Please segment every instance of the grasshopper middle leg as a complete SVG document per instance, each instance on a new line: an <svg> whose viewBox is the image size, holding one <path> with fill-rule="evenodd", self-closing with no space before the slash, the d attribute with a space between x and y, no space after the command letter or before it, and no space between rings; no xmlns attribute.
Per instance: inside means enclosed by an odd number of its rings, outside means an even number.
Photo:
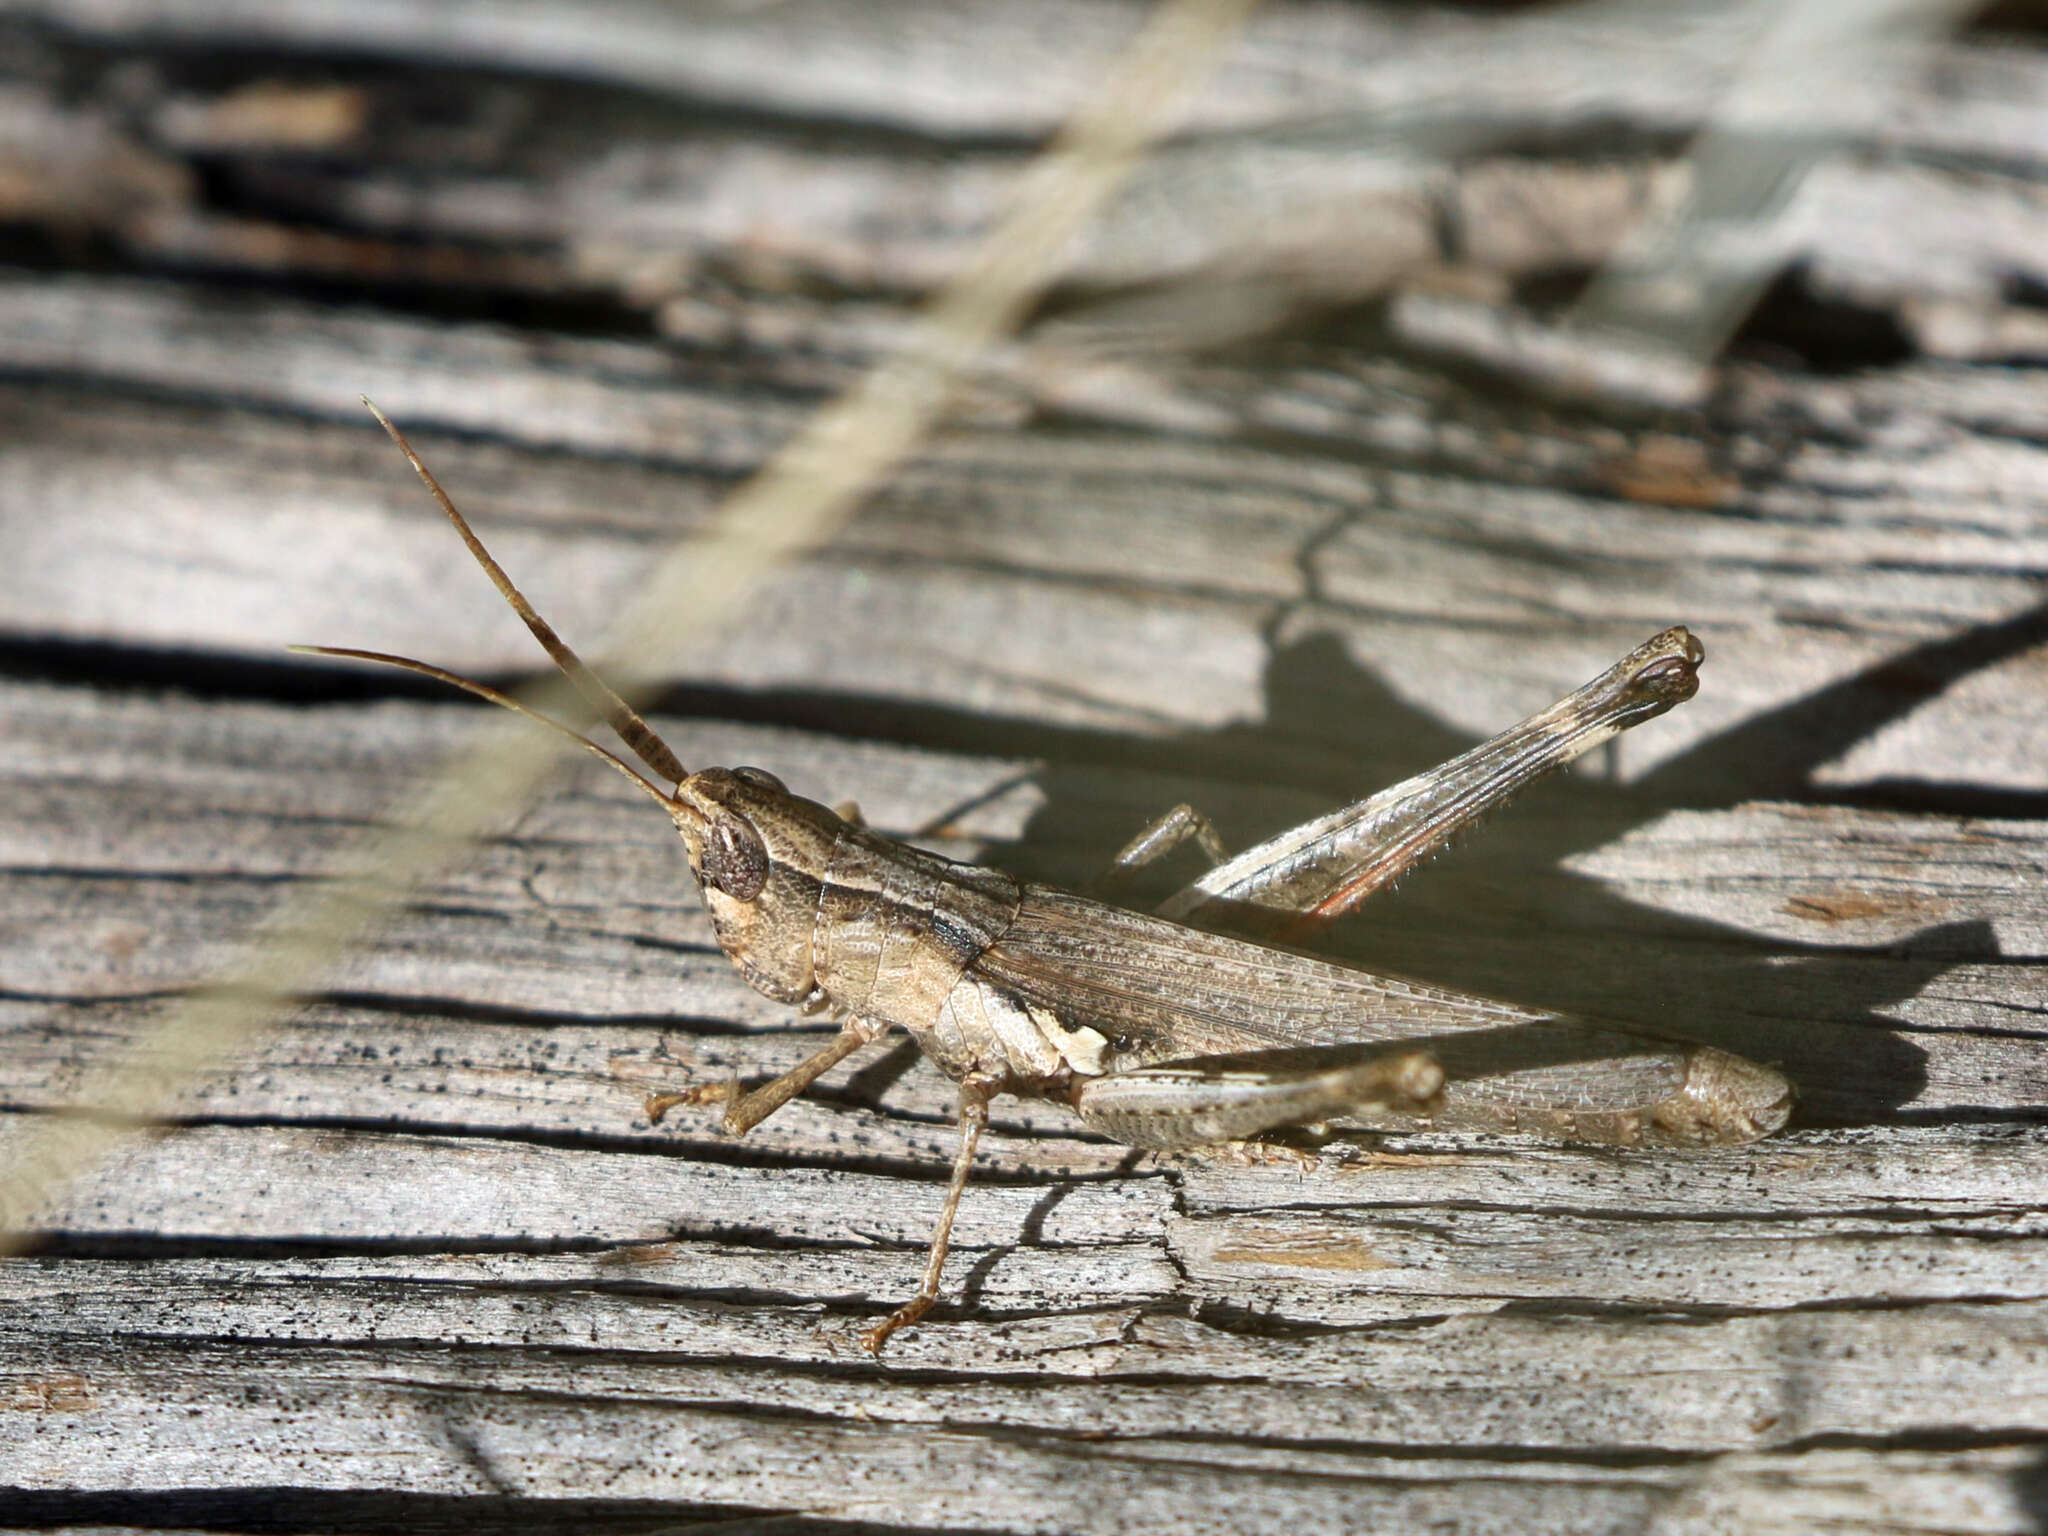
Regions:
<svg viewBox="0 0 2048 1536"><path fill-rule="evenodd" d="M1185 801L1143 827L1112 859L1095 884L1099 890L1111 891L1125 884L1135 873L1165 857L1193 838L1212 867L1224 862L1229 855L1211 819Z"/></svg>
<svg viewBox="0 0 2048 1536"><path fill-rule="evenodd" d="M861 1336L864 1347L877 1354L893 1333L922 1319L936 1303L955 1218L971 1170L974 1151L988 1119L988 1106L993 1090L987 1085L972 1080L961 1085L959 1115L961 1137L945 1202L936 1229L919 1289L914 1298Z"/></svg>

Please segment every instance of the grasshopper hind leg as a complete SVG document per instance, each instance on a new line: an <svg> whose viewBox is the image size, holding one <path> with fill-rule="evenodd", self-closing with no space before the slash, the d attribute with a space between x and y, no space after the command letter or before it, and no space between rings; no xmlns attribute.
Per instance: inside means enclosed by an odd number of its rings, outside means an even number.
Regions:
<svg viewBox="0 0 2048 1536"><path fill-rule="evenodd" d="M1212 905L1205 922L1247 908L1287 915L1281 932L1301 935L1327 925L1419 865L1529 784L1564 767L1589 750L1693 697L1705 648L1682 626L1655 635L1586 685L1556 703L1434 769L1280 834L1216 866L1156 908L1161 915L1183 921Z"/></svg>
<svg viewBox="0 0 2048 1536"><path fill-rule="evenodd" d="M1355 1047L1336 1052L1323 1048L1192 1059L1113 1073L1084 1081L1074 1092L1073 1104L1082 1121L1124 1143L1157 1151L1181 1151L1243 1141L1266 1132L1303 1126L1343 1113L1379 1108L1424 1115L1440 1100L1446 1075L1429 1053L1412 1049L1379 1050L1362 1059Z"/></svg>

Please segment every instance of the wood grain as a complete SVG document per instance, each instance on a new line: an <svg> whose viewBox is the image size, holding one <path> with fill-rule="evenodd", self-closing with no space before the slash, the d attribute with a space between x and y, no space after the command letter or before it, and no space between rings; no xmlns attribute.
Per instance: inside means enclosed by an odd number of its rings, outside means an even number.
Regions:
<svg viewBox="0 0 2048 1536"><path fill-rule="evenodd" d="M1682 152L1752 39L1733 10L1273 6L1024 336L978 367L955 418L834 543L768 578L744 627L668 664L656 721L687 763L755 763L899 836L1036 877L1082 884L1141 822L1183 799L1213 813L1233 847L1429 765L1577 685L1660 625L1692 623L1709 649L1699 698L1524 801L1330 938L1342 955L1440 983L1678 1030L1782 1065L1802 1095L1792 1128L1758 1147L1679 1156L1445 1136L1339 1141L1313 1169L1139 1156L1045 1105L999 1103L960 1221L945 1307L873 1362L855 1337L914 1285L952 1154L952 1091L907 1048L876 1049L735 1143L686 1111L650 1125L649 1091L792 1064L823 1032L744 987L717 952L672 835L624 784L579 764L390 922L265 1040L48 1207L40 1250L0 1264L0 1529L327 1530L2025 1532L2048 1528L2048 382L2048 121L2040 40L2008 15L1944 44L1876 124L1863 87L1821 105L1828 143L1773 235L1790 269L1713 372L1666 394L1523 342L1686 172ZM960 260L1013 176L1143 11L1132 3L732 7L43 1L0 14L0 718L0 1146L49 1113L443 761L470 749L480 712L433 689L286 655L291 641L372 645L511 680L536 657L355 401L367 392L405 426L511 570L572 640L595 636L654 557L705 529L722 493L905 332L913 295Z"/></svg>

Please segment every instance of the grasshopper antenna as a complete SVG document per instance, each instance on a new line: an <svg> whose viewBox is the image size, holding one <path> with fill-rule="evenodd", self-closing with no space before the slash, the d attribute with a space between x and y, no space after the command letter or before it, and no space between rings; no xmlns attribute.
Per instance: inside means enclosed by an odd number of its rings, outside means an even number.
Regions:
<svg viewBox="0 0 2048 1536"><path fill-rule="evenodd" d="M612 766L635 783L671 813L677 808L675 799L617 755L567 725L490 686L439 667L412 658L362 649L296 644L286 648L293 653L370 661L417 673L451 685L507 709L559 733Z"/></svg>
<svg viewBox="0 0 2048 1536"><path fill-rule="evenodd" d="M494 559L402 433L367 395L361 401L400 449L489 578L570 683L612 727L641 761L662 778L680 784L688 772L646 720L581 660L537 612ZM511 708L563 731L567 728L483 686L416 661L375 653L295 647L312 652L380 661L439 678ZM571 730L567 733L594 750L603 750Z"/></svg>

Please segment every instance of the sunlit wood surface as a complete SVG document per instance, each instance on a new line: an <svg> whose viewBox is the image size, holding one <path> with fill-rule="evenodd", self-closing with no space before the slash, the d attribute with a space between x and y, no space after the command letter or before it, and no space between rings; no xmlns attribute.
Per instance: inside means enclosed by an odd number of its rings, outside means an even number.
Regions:
<svg viewBox="0 0 2048 1536"><path fill-rule="evenodd" d="M1233 847L1431 764L1562 694L1667 622L1691 623L1709 649L1699 698L1514 808L1330 938L1357 961L1489 994L1654 1023L1782 1065L1803 1096L1792 1130L1758 1147L1685 1156L1439 1137L1341 1142L1314 1171L1141 1157L1044 1106L1002 1102L960 1218L945 1307L872 1362L855 1335L914 1288L952 1154L951 1089L906 1046L861 1058L737 1144L686 1111L650 1126L646 1092L793 1064L824 1031L747 990L713 947L673 833L611 774L574 765L265 1041L54 1207L38 1254L0 1263L0 1528L1197 1532L1998 1532L2048 1529L2048 373L2048 60L2018 7L1941 47L1880 124L1817 162L1786 212L1788 271L1703 385L1518 346L1655 198L1714 99L1694 59L1740 52L1718 12L1277 5L1074 265L1039 325L977 372L954 423L837 541L763 584L744 624L676 663L656 721L688 764L755 763L895 834L1035 877L1084 884L1141 822L1183 799L1209 810ZM1141 10L1121 3L682 7L42 2L0 15L0 755L0 1131L65 1104L88 1064L233 955L253 925L475 732L479 711L435 688L284 654L289 641L375 646L510 680L538 657L357 403L368 392L401 423L539 606L573 639L597 635L650 561L895 337Z"/></svg>

